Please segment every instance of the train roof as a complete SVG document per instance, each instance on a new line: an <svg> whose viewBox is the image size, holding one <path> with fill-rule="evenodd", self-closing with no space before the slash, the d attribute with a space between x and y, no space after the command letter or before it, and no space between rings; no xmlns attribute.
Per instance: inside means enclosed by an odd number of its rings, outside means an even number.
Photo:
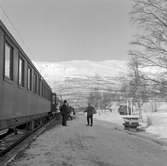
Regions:
<svg viewBox="0 0 167 166"><path fill-rule="evenodd" d="M40 76L45 83L48 87L51 91L52 90L48 83L46 81L40 73L33 63L24 51L20 45L16 40L12 34L10 33L8 29L4 24L0 18L0 28L4 31L5 35L6 33L7 35L13 42L13 43L18 49L22 54L24 57L31 65Z"/></svg>

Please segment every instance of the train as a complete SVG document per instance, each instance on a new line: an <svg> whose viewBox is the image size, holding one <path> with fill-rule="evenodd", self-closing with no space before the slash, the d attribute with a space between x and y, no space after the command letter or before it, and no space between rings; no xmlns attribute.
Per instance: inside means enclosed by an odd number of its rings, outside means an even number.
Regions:
<svg viewBox="0 0 167 166"><path fill-rule="evenodd" d="M29 58L16 40L9 31L2 21L0 19L0 132L8 129L15 128L22 125L28 126L28 128L35 128L35 124L36 125L41 123L53 115L53 112L56 113L57 98L55 93L53 93L51 88L46 81L42 76Z"/></svg>

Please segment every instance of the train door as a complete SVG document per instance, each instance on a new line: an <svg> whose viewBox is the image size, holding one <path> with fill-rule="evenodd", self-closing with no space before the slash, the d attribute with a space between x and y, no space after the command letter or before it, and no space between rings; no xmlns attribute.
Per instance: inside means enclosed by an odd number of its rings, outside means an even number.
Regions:
<svg viewBox="0 0 167 166"><path fill-rule="evenodd" d="M57 97L55 93L52 93L52 97L51 106L52 111L51 109L52 112L57 112L57 99L56 101Z"/></svg>

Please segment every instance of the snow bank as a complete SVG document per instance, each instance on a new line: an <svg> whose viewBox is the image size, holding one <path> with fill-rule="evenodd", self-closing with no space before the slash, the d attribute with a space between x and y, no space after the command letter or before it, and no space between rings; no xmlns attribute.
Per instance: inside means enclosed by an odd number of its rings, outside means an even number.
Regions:
<svg viewBox="0 0 167 166"><path fill-rule="evenodd" d="M145 119L147 119L148 127L146 128L146 132L148 132L156 135L161 138L167 138L167 112L152 112L154 113L150 113L144 114Z"/></svg>
<svg viewBox="0 0 167 166"><path fill-rule="evenodd" d="M152 109L148 109L149 107L147 107L147 110L146 112L143 112L143 118L142 127L144 127L146 128L146 132L156 135L160 138L167 138L167 104L165 103L158 103L156 107L157 112L152 112L152 110L156 110L151 108ZM111 122L116 124L120 126L122 126L123 120L123 116L119 115L117 106L113 106L115 107L112 107L112 112L108 110L98 110L96 115L95 116L96 119L103 121Z"/></svg>
<svg viewBox="0 0 167 166"><path fill-rule="evenodd" d="M140 122L140 126L141 128L145 128L146 132L151 134L155 135L160 138L167 138L167 102L158 102L150 101L152 102L145 103L144 107L141 109L143 110L142 115L142 121ZM122 123L124 122L123 117L125 116L123 116L118 113L118 109L119 105L120 104L116 103L111 106L112 112L108 110L97 110L97 114L95 116L96 119L103 121L114 123L122 127L123 127ZM157 112L152 112L155 111Z"/></svg>
<svg viewBox="0 0 167 166"><path fill-rule="evenodd" d="M167 138L167 112L155 112L153 113L147 113L143 114L144 122L146 122L141 125L144 126L147 122L148 127L146 127L146 132L156 135L160 138ZM102 110L98 110L98 112L95 116L96 119L103 121L114 123L122 127L122 123L124 122L122 116L115 112L111 112L107 110L103 111Z"/></svg>
<svg viewBox="0 0 167 166"><path fill-rule="evenodd" d="M118 115L111 112L107 110L103 111L105 112L98 112L96 116L95 114L95 118L99 120L110 122L115 123L119 125L122 125L123 121L123 120L119 114Z"/></svg>
<svg viewBox="0 0 167 166"><path fill-rule="evenodd" d="M144 108L143 111L143 119L147 124L146 132L157 135L158 137L163 138L167 138L167 102L158 102L152 101L148 103L146 103ZM155 111L157 112L154 112Z"/></svg>
<svg viewBox="0 0 167 166"><path fill-rule="evenodd" d="M122 117L121 116L118 112L118 107L116 103L114 104L113 104L112 108L112 112L108 110L97 110L97 114L95 116L96 119L100 120L114 123L120 126L122 126L123 121L124 122Z"/></svg>

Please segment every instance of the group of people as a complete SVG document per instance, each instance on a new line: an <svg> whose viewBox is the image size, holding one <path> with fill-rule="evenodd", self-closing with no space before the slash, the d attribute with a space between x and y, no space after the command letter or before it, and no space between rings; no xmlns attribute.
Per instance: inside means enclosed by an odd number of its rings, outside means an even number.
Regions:
<svg viewBox="0 0 167 166"><path fill-rule="evenodd" d="M64 100L63 104L60 106L60 111L62 118L62 124L63 126L67 126L67 122L69 116L70 118L69 112L73 111L73 114L75 114L74 108L68 105L67 100ZM93 114L97 113L96 112L95 108L89 103L88 104L88 105L84 111L85 112L87 113L87 125L89 126L93 126Z"/></svg>
<svg viewBox="0 0 167 166"><path fill-rule="evenodd" d="M60 106L60 112L62 116L62 124L63 126L67 126L67 121L69 117L72 121L72 117L71 114L72 112L74 116L75 115L75 111L73 107L71 106L69 106L68 102L67 104L67 100L64 100L63 105Z"/></svg>

